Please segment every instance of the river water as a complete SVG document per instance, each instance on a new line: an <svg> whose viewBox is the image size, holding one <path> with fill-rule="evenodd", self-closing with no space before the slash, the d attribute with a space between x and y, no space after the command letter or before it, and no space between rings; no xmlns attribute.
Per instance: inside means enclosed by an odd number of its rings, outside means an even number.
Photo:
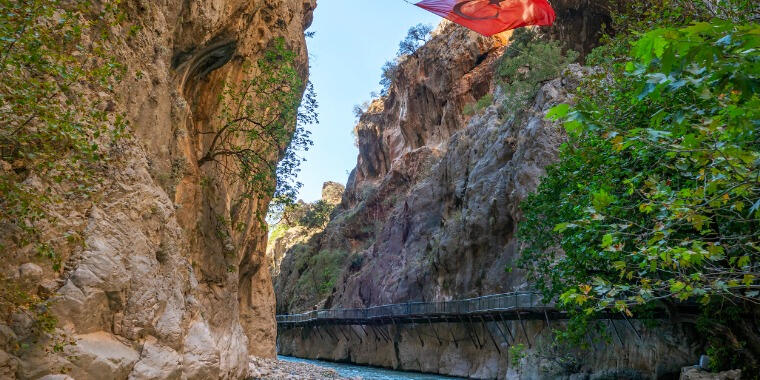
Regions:
<svg viewBox="0 0 760 380"><path fill-rule="evenodd" d="M436 375L407 372L396 371L379 368L338 363L324 361L303 359L285 356L278 356L278 360L285 361L307 363L336 370L341 376L348 377L360 377L364 380L449 380L457 378Z"/></svg>

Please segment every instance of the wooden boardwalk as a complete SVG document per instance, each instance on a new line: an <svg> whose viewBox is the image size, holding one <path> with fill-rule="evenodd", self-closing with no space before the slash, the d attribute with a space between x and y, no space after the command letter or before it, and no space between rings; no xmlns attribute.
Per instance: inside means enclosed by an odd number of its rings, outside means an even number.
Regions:
<svg viewBox="0 0 760 380"><path fill-rule="evenodd" d="M379 306L359 309L341 309L317 310L299 314L276 316L278 327L282 328L329 325L375 325L421 323L431 323L483 322L513 320L547 320L566 319L565 313L556 308L554 303L544 303L540 294L533 292L513 292L460 300L436 302L412 302Z"/></svg>
<svg viewBox="0 0 760 380"><path fill-rule="evenodd" d="M436 302L412 302L354 309L340 309L318 310L297 314L276 316L277 325L281 328L329 325L374 325L419 323L503 321L510 320L542 320L547 321L568 319L567 313L557 307L554 302L544 303L541 294L533 292L511 292L468 299ZM696 313L699 308L697 304L682 304L677 307L679 312L689 314ZM627 319L622 313L611 310L600 315L598 319ZM655 318L668 317L664 309L651 315Z"/></svg>

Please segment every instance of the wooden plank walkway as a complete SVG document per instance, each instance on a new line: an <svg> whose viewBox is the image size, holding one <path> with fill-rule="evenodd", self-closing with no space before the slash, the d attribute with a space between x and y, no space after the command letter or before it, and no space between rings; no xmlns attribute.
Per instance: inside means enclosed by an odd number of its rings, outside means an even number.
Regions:
<svg viewBox="0 0 760 380"><path fill-rule="evenodd" d="M279 328L331 325L382 325L416 323L463 323L517 320L541 320L547 323L552 320L568 319L567 313L557 307L554 302L545 303L538 292L511 292L468 299L436 302L412 302L355 309L339 309L317 310L299 314L275 316ZM677 307L678 311L687 314L698 314L699 306L695 304L682 304ZM612 320L627 319L622 313L611 310L600 315L598 319L608 319ZM667 318L667 311L662 309L649 316L656 318Z"/></svg>

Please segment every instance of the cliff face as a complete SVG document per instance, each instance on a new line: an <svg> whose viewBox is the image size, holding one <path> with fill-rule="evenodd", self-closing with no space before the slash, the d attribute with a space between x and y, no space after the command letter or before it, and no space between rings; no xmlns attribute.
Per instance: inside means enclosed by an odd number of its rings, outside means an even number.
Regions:
<svg viewBox="0 0 760 380"><path fill-rule="evenodd" d="M325 291L314 297L305 297L297 284L304 270L302 256L329 251L347 257L351 254L352 260L343 259L342 263L352 268L331 292L326 306L337 305L356 306L383 303L394 300L407 300L409 296L417 297L420 290L411 285L419 280L422 261L409 259L419 254L416 239L424 240L427 227L435 223L427 213L415 213L420 209L436 209L436 199L430 199L430 191L435 185L428 179L433 161L440 159L451 136L464 128L463 107L491 91L492 63L499 57L508 36L486 38L446 22L431 40L402 63L386 97L373 102L356 127L360 152L356 167L349 178L341 204L324 232L311 239L300 255L286 255L282 265L282 271L275 284L278 296L278 311L293 311L310 308L324 299ZM416 188L426 183L431 187L425 194ZM410 200L414 193L430 202ZM405 245L409 247L407 252L401 252ZM418 265L418 270L406 265Z"/></svg>
<svg viewBox="0 0 760 380"><path fill-rule="evenodd" d="M556 128L538 128L539 121L514 126L495 114L478 115L472 118L464 115L464 107L495 91L493 67L503 53L511 32L486 38L444 21L431 40L400 63L387 95L372 102L355 128L359 150L356 166L349 178L341 205L323 233L310 239L305 250L299 245L300 258L326 251L342 253L344 270L334 288L309 298L296 284L306 268L297 256L285 257L280 275L275 281L279 312L290 312L309 309L315 305L357 307L414 300L450 299L511 290L525 285L520 275L510 275L503 270L515 259L515 241L513 237L519 215L519 201L535 188L545 166L552 162L563 137ZM570 48L587 53L598 41L602 24L609 21L602 1L563 0L554 5L559 16L556 25L543 32L561 40Z"/></svg>
<svg viewBox="0 0 760 380"><path fill-rule="evenodd" d="M39 291L51 294L60 336L66 336L62 352L45 353L45 342L1 356L4 373L34 379L47 374L64 372L77 379L179 379L242 378L248 373L249 355L275 356L274 296L265 255L266 232L256 218L265 212L269 199L240 200L241 189L223 178L215 166L196 164L210 142L197 133L212 128L219 105L218 98L225 84L242 80L244 61L256 61L275 38L283 37L288 48L296 51L298 68L305 81L308 65L303 31L310 23L316 0L244 1L240 0L156 1L123 1L126 23L114 32L129 36L122 45L113 45L113 52L128 68L112 102L115 112L125 112L133 135L112 149L113 163L104 168L99 192L92 202L58 206L59 225L50 234L69 231L81 238L81 244L60 250L65 264L59 273L40 263L29 280L39 284ZM8 328L2 326L2 338L26 339L23 315Z"/></svg>
<svg viewBox="0 0 760 380"><path fill-rule="evenodd" d="M520 217L519 202L537 185L544 167L557 157L557 148L565 140L563 128L544 119L545 112L555 104L572 101L572 92L592 69L571 65L562 77L545 83L527 108L522 122L503 122L495 105L468 120L465 129L458 131L436 152L424 148L410 154L415 159L399 160L373 193L389 195L376 201L372 194L347 212L361 214L367 203L377 205L391 203L382 199L398 199L378 222L376 238L360 254L363 259L358 267L349 262L325 302L335 307L359 307L416 300L445 300L510 291L529 285L530 281L519 273L505 270L515 257L517 247L512 232ZM459 323L411 324L361 327L353 326L324 326L288 329L278 332L278 346L281 354L343 361L408 370L484 379L503 378L515 379L602 378L645 379L676 375L681 367L696 360L699 346L687 337L694 333L684 326L670 325L647 327L638 322L608 321L615 334L614 341L595 343L588 351L556 343L551 330L560 326L562 321L513 321L491 322L465 319ZM291 266L304 273L302 251L287 252L276 285L278 309L303 308L312 300L290 296L287 280L294 281ZM331 246L312 245L323 250L336 249L339 233L349 225L332 226L347 217L339 209L323 234L311 239ZM507 94L496 90L496 103ZM413 182L407 187L398 186L404 181ZM426 160L421 163L414 160L421 156ZM513 347L524 347L514 353Z"/></svg>

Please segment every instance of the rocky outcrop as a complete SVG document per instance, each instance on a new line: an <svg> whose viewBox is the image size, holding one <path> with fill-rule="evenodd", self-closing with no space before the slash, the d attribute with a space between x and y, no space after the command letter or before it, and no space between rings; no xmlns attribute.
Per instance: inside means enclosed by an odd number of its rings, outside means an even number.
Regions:
<svg viewBox="0 0 760 380"><path fill-rule="evenodd" d="M709 372L703 370L698 367L687 367L682 370L679 379L682 380L737 380L742 378L742 370L732 370L715 373Z"/></svg>
<svg viewBox="0 0 760 380"><path fill-rule="evenodd" d="M23 263L34 256L22 250L5 264L5 273L31 283L35 292L52 300L51 309L58 320L57 333L40 341L26 335L24 315L15 316L8 332L24 345L4 345L0 355L0 374L26 379L64 372L76 379L179 379L242 378L249 373L249 354L274 357L274 297L265 256L266 232L256 218L264 214L269 200L266 196L241 201L241 188L223 177L215 166L196 164L210 141L198 133L214 125L224 84L242 80L246 61L256 61L275 38L283 37L286 46L296 52L298 69L305 80L308 64L303 32L309 25L316 0L228 1L137 0L121 2L126 20L113 31L124 38L111 49L128 70L109 105L117 113L125 113L132 136L111 147L110 160L103 165L97 195L85 202L56 205L59 223L46 234L66 237L72 244L57 247L64 264L59 272L46 263Z"/></svg>
<svg viewBox="0 0 760 380"><path fill-rule="evenodd" d="M359 146L357 165L349 178L341 204L323 233L310 239L304 253L309 256L324 251L356 254L344 263L352 270L345 273L346 279L336 282L343 288L348 278L359 279L362 272L370 276L353 284L371 281L375 284L370 289L365 286L359 299L348 302L334 300L358 293L353 290L332 292L325 306L340 304L348 306L372 305L392 300L407 300L408 294L402 294L415 272L399 262L420 262L405 259L397 238L383 235L392 232L415 238L411 228L425 229L424 224L414 225L407 220L423 203L409 204L407 195L416 193L434 203L429 194L411 190L420 183L428 183L432 163L443 154L445 146L454 134L464 129L466 119L461 108L492 91L493 62L501 56L508 35L486 38L444 21L431 40L401 63L387 95L373 102L356 127ZM304 268L297 268L301 255L286 255L282 265L282 272L275 282L278 299L278 311L285 312L307 309L323 301L320 297L306 297L297 285ZM380 267L396 268L391 275ZM393 285L387 290L384 282ZM414 217L425 218L422 213Z"/></svg>

